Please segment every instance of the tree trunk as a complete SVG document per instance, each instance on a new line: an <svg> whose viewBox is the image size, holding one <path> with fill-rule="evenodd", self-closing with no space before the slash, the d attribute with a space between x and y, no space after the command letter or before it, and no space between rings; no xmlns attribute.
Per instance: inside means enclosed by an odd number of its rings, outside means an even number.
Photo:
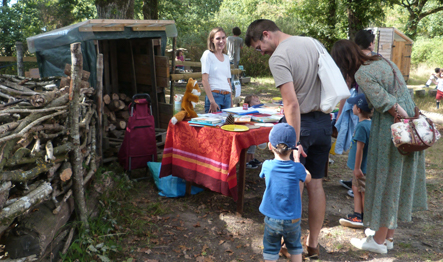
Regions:
<svg viewBox="0 0 443 262"><path fill-rule="evenodd" d="M158 20L158 0L144 0L142 9L143 11L143 16L145 20L147 19Z"/></svg>
<svg viewBox="0 0 443 262"><path fill-rule="evenodd" d="M81 221L85 227L89 228L87 217L87 212L86 208L83 184L83 178L82 155L80 148L79 118L79 104L80 86L81 78L80 74L82 70L82 60L81 43L73 43L71 46L72 73L71 77L72 89L72 100L70 103L70 115L71 113L70 122L71 120L70 129L70 140L74 146L74 150L70 153L70 157L73 169L73 182L74 195L76 207L76 211Z"/></svg>
<svg viewBox="0 0 443 262"><path fill-rule="evenodd" d="M102 19L134 19L134 0L97 0L95 1L97 12L97 18Z"/></svg>
<svg viewBox="0 0 443 262"><path fill-rule="evenodd" d="M349 1L348 5L349 5L347 10L348 16L348 33L349 39L351 39L353 41L356 34L360 29L362 29L360 25L361 23L360 19L357 17L352 7L352 0L347 0Z"/></svg>
<svg viewBox="0 0 443 262"><path fill-rule="evenodd" d="M330 37L327 37L327 42L323 43L329 51L330 50L335 42L336 42L335 32L337 4L336 1L329 1L327 4L327 18L328 32Z"/></svg>

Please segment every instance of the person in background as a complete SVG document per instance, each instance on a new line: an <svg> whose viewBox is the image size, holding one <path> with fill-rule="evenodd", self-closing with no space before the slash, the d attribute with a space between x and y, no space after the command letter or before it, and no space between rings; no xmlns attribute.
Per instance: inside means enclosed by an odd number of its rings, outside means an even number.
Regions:
<svg viewBox="0 0 443 262"><path fill-rule="evenodd" d="M364 29L357 32L355 36L354 41L359 47L363 53L369 56L378 54L374 52L375 45L374 40L375 42L375 36L371 30L366 30ZM352 189L352 183L353 179L348 180L340 180L339 183L348 190L348 195L354 198L354 192ZM350 80L348 77L347 82L349 88L355 88L357 93L359 94L362 92L358 90L358 85L354 82L349 82ZM342 115L344 104L345 106L345 101L340 101L339 111L337 116L337 120ZM353 131L352 127L349 131Z"/></svg>
<svg viewBox="0 0 443 262"><path fill-rule="evenodd" d="M353 105L353 113L358 116L359 120L354 132L352 145L348 157L347 166L354 171L353 172L352 188L354 197L354 213L349 215L345 218L340 219L339 223L344 226L355 228L363 228L363 218L365 186L365 178L367 162L368 145L370 134L372 109L370 109L363 93L354 97L348 98L347 102Z"/></svg>
<svg viewBox="0 0 443 262"><path fill-rule="evenodd" d="M208 36L207 43L208 50L204 52L201 58L202 80L203 86L206 93L205 102L205 113L213 113L223 109L232 107L231 86L230 80L231 76L229 58L226 54L226 34L222 27L217 27L212 29Z"/></svg>
<svg viewBox="0 0 443 262"><path fill-rule="evenodd" d="M375 36L372 31L372 30L368 29L370 30L361 30L357 32L355 36L354 41L361 49L366 55L376 55L378 54L374 52L375 45L374 40L375 42Z"/></svg>
<svg viewBox="0 0 443 262"><path fill-rule="evenodd" d="M254 145L248 148L246 158L246 168L253 169L255 169L263 163L254 157L255 151L257 147L258 146ZM259 97L256 95L249 95L245 97L244 103L247 103L249 108L255 105L260 105L261 103ZM263 150L264 147L259 147ZM265 142L264 146L267 144ZM263 144L259 145L263 146Z"/></svg>
<svg viewBox="0 0 443 262"><path fill-rule="evenodd" d="M441 73L441 69L440 68L436 68L434 69L435 73L431 74L430 78L429 79L426 83L425 86L427 87L431 86L429 85L434 81L432 80L437 80L437 78L438 80L437 75ZM437 85L436 88L437 90Z"/></svg>
<svg viewBox="0 0 443 262"><path fill-rule="evenodd" d="M436 108L439 109L440 100L443 98L443 77L440 71L436 75L437 80L432 79L433 83L437 85L436 90L437 88L436 101Z"/></svg>
<svg viewBox="0 0 443 262"><path fill-rule="evenodd" d="M176 61L179 61L184 62L184 60L183 51L181 50L177 50L176 55ZM184 70L185 67L182 65L177 65L176 68L179 69Z"/></svg>
<svg viewBox="0 0 443 262"><path fill-rule="evenodd" d="M241 31L239 27L234 27L232 30L233 36L229 36L227 39L227 49L230 62L230 63L234 65L234 68L238 68L240 57L240 50L242 49L243 45L243 39L240 37Z"/></svg>
<svg viewBox="0 0 443 262"><path fill-rule="evenodd" d="M265 179L266 187L259 210L265 216L264 220L265 226L263 240L263 256L265 261L278 261L282 237L288 252L291 256L291 262L301 262L303 249L301 242L301 226L300 228L302 209L302 205L300 188L303 188L303 182L309 182L309 178L305 169L301 163L292 161L290 158L291 153L296 147L296 136L295 129L287 123L279 123L274 126L269 135L269 140L268 147L274 153L275 159L264 161L259 177Z"/></svg>
<svg viewBox="0 0 443 262"><path fill-rule="evenodd" d="M365 239L352 238L350 242L356 248L378 253L386 253L393 248L393 241L395 230L398 226L397 221L411 221L413 211L427 210L427 201L425 163L425 151L413 152L407 155L402 155L392 143L390 126L394 123L394 119L398 114L401 118L415 116L415 104L399 69L394 63L379 56L368 56L363 53L356 44L348 40L339 40L332 46L331 55L345 78L349 78L357 83L367 99L369 106L374 108L371 126L371 135L369 139L368 162L366 177L364 212L363 224L370 227L370 230L375 231L374 235L368 233Z"/></svg>
<svg viewBox="0 0 443 262"><path fill-rule="evenodd" d="M330 114L323 113L320 108L321 88L321 82L318 76L318 64L319 54L315 45L308 37L288 35L282 32L272 20L260 19L251 23L248 28L245 39L245 44L261 53L270 55L269 66L274 79L276 88L280 90L284 105L285 121L295 128L298 140L297 149L293 155L295 161L300 161L312 175L312 181L306 185L309 200L308 211L309 234L307 238L307 257L311 259L318 258L320 253L318 238L323 224L326 207L326 200L322 182L325 174L325 168L328 163L332 131Z"/></svg>

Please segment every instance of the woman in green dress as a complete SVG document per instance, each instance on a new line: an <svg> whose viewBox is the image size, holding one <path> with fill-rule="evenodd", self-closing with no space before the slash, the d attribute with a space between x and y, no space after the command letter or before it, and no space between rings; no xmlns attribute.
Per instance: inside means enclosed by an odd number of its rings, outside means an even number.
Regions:
<svg viewBox="0 0 443 262"><path fill-rule="evenodd" d="M390 127L393 123L396 110L401 117L415 116L415 105L400 71L394 63L379 56L368 56L363 53L356 44L348 40L339 40L333 46L331 54L341 71L345 79L349 79L358 84L358 88L365 94L368 102L374 109L371 130L371 134L369 139L366 181L366 189L363 223L376 233L372 235L366 231L367 237L363 239L351 239L351 244L360 249L381 253L387 253L387 250L393 248L394 231L397 227L397 221L411 221L412 212L427 209L427 202L425 168L425 155L424 151L412 153L406 156L399 153L391 140Z"/></svg>

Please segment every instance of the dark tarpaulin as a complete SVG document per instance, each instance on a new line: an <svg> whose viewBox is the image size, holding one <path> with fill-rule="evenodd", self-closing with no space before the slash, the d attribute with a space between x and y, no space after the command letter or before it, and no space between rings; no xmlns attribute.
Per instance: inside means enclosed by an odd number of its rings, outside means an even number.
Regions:
<svg viewBox="0 0 443 262"><path fill-rule="evenodd" d="M95 88L96 84L96 61L97 57L96 48L94 44L94 40L140 39L143 38L161 38L161 55L165 55L167 36L167 31L171 30L176 30L174 25L166 26L166 31L133 31L130 27L125 27L124 31L100 32L80 32L79 28L83 23L73 25L35 36L27 39L29 48L31 52L36 52L41 77L56 76L65 76L64 72L65 64L71 64L71 59L70 44L77 42L81 42L81 46L83 57L83 69L91 73L89 80L90 85Z"/></svg>

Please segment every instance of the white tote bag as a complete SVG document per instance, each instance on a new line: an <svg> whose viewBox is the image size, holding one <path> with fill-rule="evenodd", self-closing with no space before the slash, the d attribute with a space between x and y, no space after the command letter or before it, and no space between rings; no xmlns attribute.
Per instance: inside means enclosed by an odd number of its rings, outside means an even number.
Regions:
<svg viewBox="0 0 443 262"><path fill-rule="evenodd" d="M316 39L310 38L314 44L317 49L319 54L318 65L318 75L321 81L321 101L320 108L322 112L327 113L332 112L340 101L340 100L350 98L350 92L344 79L338 67L335 62L324 47Z"/></svg>

